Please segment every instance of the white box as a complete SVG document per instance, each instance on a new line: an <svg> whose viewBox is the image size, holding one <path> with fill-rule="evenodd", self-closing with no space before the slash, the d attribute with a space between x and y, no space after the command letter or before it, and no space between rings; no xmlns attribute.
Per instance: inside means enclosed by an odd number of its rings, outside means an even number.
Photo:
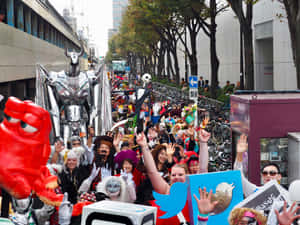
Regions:
<svg viewBox="0 0 300 225"><path fill-rule="evenodd" d="M81 225L156 225L156 211L157 211L156 207L153 207L135 204L114 201L104 200L106 201L101 201L84 207L83 210L81 222Z"/></svg>

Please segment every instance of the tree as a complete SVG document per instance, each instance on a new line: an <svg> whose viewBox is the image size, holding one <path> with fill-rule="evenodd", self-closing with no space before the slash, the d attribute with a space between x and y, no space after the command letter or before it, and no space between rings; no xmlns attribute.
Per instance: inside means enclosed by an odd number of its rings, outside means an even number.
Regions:
<svg viewBox="0 0 300 225"><path fill-rule="evenodd" d="M182 27L178 22L174 13L174 5L172 5L172 0L136 0L138 6L144 11L142 16L144 20L141 22L145 25L151 25L155 32L159 35L161 44L162 50L166 50L167 62L168 78L174 78L177 84L179 84L179 77L180 75L178 58L177 53L178 33L181 33L180 30Z"/></svg>
<svg viewBox="0 0 300 225"><path fill-rule="evenodd" d="M211 75L211 90L210 90L212 98L216 98L217 96L218 77L219 61L217 54L216 45L216 35L217 29L216 18L219 13L224 11L228 6L223 4L217 4L216 0L210 0L209 2L208 13L210 20L210 24L201 18L199 18L201 21L201 25L205 34L210 38L210 53Z"/></svg>
<svg viewBox="0 0 300 225"><path fill-rule="evenodd" d="M182 34L180 33L177 34L185 48L185 54L187 54L190 64L190 69L191 75L197 75L198 73L197 47L197 36L202 26L202 21L208 18L207 9L206 5L205 5L204 1L194 0L172 0L173 4L175 5L178 18L184 26L184 29L187 29L189 38L189 45L183 38Z"/></svg>
<svg viewBox="0 0 300 225"><path fill-rule="evenodd" d="M297 88L300 89L300 2L297 0L279 0L284 4L287 16L289 29L290 33L291 42L293 57L294 64L296 68L297 84Z"/></svg>
<svg viewBox="0 0 300 225"><path fill-rule="evenodd" d="M245 89L252 90L254 89L254 75L253 42L252 20L253 16L253 4L254 4L259 0L227 0L233 11L237 17L239 21L241 29L242 34L244 38L245 68ZM243 10L244 3L246 6L246 11L244 14L244 8Z"/></svg>

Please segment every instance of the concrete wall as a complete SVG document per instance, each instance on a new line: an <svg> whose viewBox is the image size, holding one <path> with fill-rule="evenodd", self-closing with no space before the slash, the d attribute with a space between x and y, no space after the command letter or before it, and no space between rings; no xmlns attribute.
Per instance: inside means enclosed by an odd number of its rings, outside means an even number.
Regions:
<svg viewBox="0 0 300 225"><path fill-rule="evenodd" d="M296 75L296 70L292 58L292 54L290 38L290 33L288 27L288 23L286 19L281 20L275 15L281 13L286 13L281 4L274 0L274 5L276 9L274 11L273 30L274 42L273 40L274 56L274 90L289 90L297 88Z"/></svg>
<svg viewBox="0 0 300 225"><path fill-rule="evenodd" d="M43 65L50 70L61 70L66 68L67 64L67 59L64 55L64 50L56 46L45 41L35 37L20 30L10 26L6 24L0 24L0 68L1 66L0 75L0 82L12 81L13 80L18 80L35 77L35 66L38 62Z"/></svg>
<svg viewBox="0 0 300 225"><path fill-rule="evenodd" d="M47 70L59 71L68 69L69 60L64 54L64 50L56 46L20 30L3 23L0 23L0 70L0 83L3 82L26 79L35 77L35 65L38 63L44 65ZM83 70L87 68L82 67ZM82 62L85 60L81 60Z"/></svg>
<svg viewBox="0 0 300 225"><path fill-rule="evenodd" d="M220 86L225 85L226 81L229 80L235 83L239 78L239 61L240 57L239 52L240 41L239 30L239 25L238 21L230 10L228 10L221 15L217 17L217 52L220 62L219 72L219 76ZM205 80L211 80L210 59L210 42L209 38L205 35L203 31L200 31L198 36L197 43L198 70L198 77L203 76ZM184 77L184 58L183 47L179 44L179 49L181 50L178 55L180 66L181 77Z"/></svg>
<svg viewBox="0 0 300 225"><path fill-rule="evenodd" d="M286 19L282 21L278 18L277 14L281 13L285 13L283 6L276 1L265 0L261 0L254 5L253 14L253 33L255 73L255 89L262 90L270 89L279 90L296 89L296 75L295 68L292 61L292 55L288 25ZM220 85L224 87L226 80L230 80L233 83L239 80L240 66L240 26L236 17L230 8L228 10L217 17L217 53L220 61L219 74ZM202 76L206 79L211 80L210 63L210 52L209 48L210 44L208 37L200 30L197 41L198 67L198 76ZM184 77L184 54L179 51L178 55L180 66L181 77ZM183 49L180 44L178 49Z"/></svg>
<svg viewBox="0 0 300 225"><path fill-rule="evenodd" d="M50 10L54 10L51 7L46 5L42 3L38 0L21 0L27 5L40 16L45 20L47 21L53 26L67 37L79 46L80 46L80 44L78 40L76 39L75 35L71 33L71 28L67 27L69 25L67 25L61 21L63 19L61 18L57 18L60 16L56 15L53 11Z"/></svg>

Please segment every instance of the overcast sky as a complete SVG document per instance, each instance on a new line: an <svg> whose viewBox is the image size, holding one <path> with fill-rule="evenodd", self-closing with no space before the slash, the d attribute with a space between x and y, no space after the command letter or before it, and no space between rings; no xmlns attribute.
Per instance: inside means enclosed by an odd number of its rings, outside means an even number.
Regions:
<svg viewBox="0 0 300 225"><path fill-rule="evenodd" d="M89 31L91 40L95 43L98 50L98 54L99 56L103 55L107 52L108 44L107 45L108 39L108 29L112 28L113 25L112 20L112 0L49 0L51 4L55 7L61 15L63 10L66 7L70 8L72 1L74 4L74 10L75 14L78 19L78 28L85 27L89 27Z"/></svg>

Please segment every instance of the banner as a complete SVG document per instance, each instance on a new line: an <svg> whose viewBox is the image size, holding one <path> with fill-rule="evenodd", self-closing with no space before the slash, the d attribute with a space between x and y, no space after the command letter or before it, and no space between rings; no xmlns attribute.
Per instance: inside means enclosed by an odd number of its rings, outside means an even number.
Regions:
<svg viewBox="0 0 300 225"><path fill-rule="evenodd" d="M229 214L235 205L243 200L243 193L240 170L230 171L190 175L188 177L189 190L188 193L188 200L190 208L190 217L192 225L197 225L198 208L197 203L193 196L195 194L199 199L199 188L203 189L205 187L208 193L211 189L213 192L213 201L217 201L219 202L216 206L214 212L209 215L208 225L215 225L217 224L228 225L228 218Z"/></svg>
<svg viewBox="0 0 300 225"><path fill-rule="evenodd" d="M286 190L274 180L270 181L259 189L258 191L251 195L240 203L235 206L235 207L239 208L244 207L251 208L264 213L267 216L269 213L275 200L279 200L286 201L290 204L289 194L287 190Z"/></svg>

